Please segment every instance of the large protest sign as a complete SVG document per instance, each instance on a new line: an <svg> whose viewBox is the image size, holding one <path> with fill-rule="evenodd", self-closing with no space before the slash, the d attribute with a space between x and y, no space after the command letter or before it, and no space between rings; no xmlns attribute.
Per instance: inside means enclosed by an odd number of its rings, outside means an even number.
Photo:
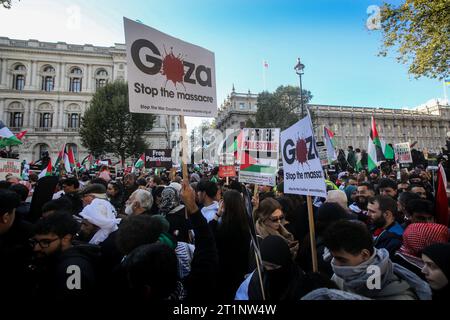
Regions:
<svg viewBox="0 0 450 320"><path fill-rule="evenodd" d="M148 149L146 150L145 151L145 168L160 168L165 167L163 168L170 169L172 166L172 156L171 158L172 149Z"/></svg>
<svg viewBox="0 0 450 320"><path fill-rule="evenodd" d="M412 158L410 146L409 142L404 142L406 143L399 143L394 145L395 158L396 162L403 164L404 163L413 163Z"/></svg>
<svg viewBox="0 0 450 320"><path fill-rule="evenodd" d="M270 128L263 129L247 128L243 129L242 144L240 162L239 181L245 183L252 183L262 185L274 186L276 182L276 174L278 170L279 146L280 129Z"/></svg>
<svg viewBox="0 0 450 320"><path fill-rule="evenodd" d="M6 175L11 174L15 176L20 177L21 175L21 162L19 161L14 160L10 159L0 159L0 180L5 180L6 176Z"/></svg>
<svg viewBox="0 0 450 320"><path fill-rule="evenodd" d="M129 88L129 100L130 112L163 114L189 116L212 117L217 114L216 87L215 78L215 62L214 53L198 46L180 40L137 22L124 18L124 24L127 53L127 73Z"/></svg>
<svg viewBox="0 0 450 320"><path fill-rule="evenodd" d="M310 117L307 116L290 127L281 133L281 150L283 162L284 176L284 192L288 194L295 194L315 196L326 197L326 187L323 170L321 164L320 158L316 146L315 139L312 128Z"/></svg>

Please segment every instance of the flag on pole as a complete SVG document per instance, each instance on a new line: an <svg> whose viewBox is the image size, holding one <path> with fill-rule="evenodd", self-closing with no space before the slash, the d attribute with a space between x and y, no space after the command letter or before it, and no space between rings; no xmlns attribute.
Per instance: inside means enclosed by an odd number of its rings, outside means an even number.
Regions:
<svg viewBox="0 0 450 320"><path fill-rule="evenodd" d="M88 169L86 170L90 170L90 169L92 165L93 160L93 156L90 154L89 154L82 160L81 165L82 167Z"/></svg>
<svg viewBox="0 0 450 320"><path fill-rule="evenodd" d="M378 163L379 162L385 160L385 158L383 152L382 145L376 127L376 125L374 117L372 117L371 122L371 129L369 137L368 146L368 168L369 172L376 168Z"/></svg>
<svg viewBox="0 0 450 320"><path fill-rule="evenodd" d="M446 186L447 188L447 181L445 172L441 163L438 167L437 184L436 195L435 200L436 222L444 225L448 226L449 221L448 208L448 202Z"/></svg>
<svg viewBox="0 0 450 320"><path fill-rule="evenodd" d="M450 78L446 78L444 81L445 85L450 85Z"/></svg>
<svg viewBox="0 0 450 320"><path fill-rule="evenodd" d="M136 162L135 161L134 167L136 168L140 168L144 166L145 160L145 154L144 152Z"/></svg>
<svg viewBox="0 0 450 320"><path fill-rule="evenodd" d="M11 146L18 145L22 144L22 143L19 138L18 138L12 133L8 127L6 127L4 123L0 119L0 147Z"/></svg>
<svg viewBox="0 0 450 320"><path fill-rule="evenodd" d="M325 144L327 151L327 157L329 162L331 162L335 160L337 160L336 147L334 136L334 133L329 129L324 126L324 136Z"/></svg>
<svg viewBox="0 0 450 320"><path fill-rule="evenodd" d="M46 168L42 170L38 176L39 179L45 176L49 176L52 175L52 170L53 170L52 166L51 159L50 159Z"/></svg>
<svg viewBox="0 0 450 320"><path fill-rule="evenodd" d="M380 140L381 142L383 154L385 159L394 159L395 156L393 148L383 140Z"/></svg>
<svg viewBox="0 0 450 320"><path fill-rule="evenodd" d="M16 134L16 137L20 140L22 139L27 132L27 130L23 131L19 132L21 133Z"/></svg>
<svg viewBox="0 0 450 320"><path fill-rule="evenodd" d="M72 169L76 167L76 164L74 155L73 151L71 147L68 147L68 156L69 164Z"/></svg>

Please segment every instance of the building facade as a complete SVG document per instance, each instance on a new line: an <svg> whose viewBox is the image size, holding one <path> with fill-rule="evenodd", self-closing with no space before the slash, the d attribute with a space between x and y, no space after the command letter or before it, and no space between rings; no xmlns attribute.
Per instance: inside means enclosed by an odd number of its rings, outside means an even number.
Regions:
<svg viewBox="0 0 450 320"><path fill-rule="evenodd" d="M432 152L439 152L445 144L447 134L450 130L450 107L447 100L433 99L422 105L412 109L374 108L350 106L340 106L307 104L314 116L314 124L315 134L319 141L323 138L323 125L329 128L334 132L338 148L346 149L350 144L355 148L367 149L369 132L371 127L371 115L375 118L379 134L387 143L412 142L417 141L416 148L421 149L425 148ZM231 128L236 129L245 127L246 120L250 118L254 120L257 109L257 94L247 93L237 93L234 88L220 107L216 123L218 129L223 130Z"/></svg>
<svg viewBox="0 0 450 320"><path fill-rule="evenodd" d="M19 152L21 160L34 161L38 160L44 151L48 151L53 160L65 142L73 148L77 161L79 161L88 154L88 150L82 146L79 131L81 118L87 108L92 97L96 90L111 81L127 79L126 49L124 44L116 44L110 47L101 47L88 44L82 45L67 44L63 42L53 43L34 40L18 40L0 37L0 119L15 133L28 130L21 146L13 147ZM169 148L171 132L179 128L179 117L161 115L156 117L152 130L145 133L145 138L151 148Z"/></svg>

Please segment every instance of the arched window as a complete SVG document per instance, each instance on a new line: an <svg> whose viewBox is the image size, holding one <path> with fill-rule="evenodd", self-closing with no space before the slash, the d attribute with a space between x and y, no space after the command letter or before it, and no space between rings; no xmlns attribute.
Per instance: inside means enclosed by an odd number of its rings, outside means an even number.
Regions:
<svg viewBox="0 0 450 320"><path fill-rule="evenodd" d="M55 70L52 66L48 65L47 65L43 67L42 72L42 81L41 90L46 91L52 91L54 90L55 76Z"/></svg>
<svg viewBox="0 0 450 320"><path fill-rule="evenodd" d="M71 70L70 74L69 91L72 92L81 92L82 82L82 71L80 68L76 67Z"/></svg>
<svg viewBox="0 0 450 320"><path fill-rule="evenodd" d="M103 69L99 69L96 73L96 89L103 87L108 83L108 75L107 71Z"/></svg>
<svg viewBox="0 0 450 320"><path fill-rule="evenodd" d="M13 72L13 89L18 90L23 90L25 85L26 73L26 69L24 65L20 64L16 65Z"/></svg>
<svg viewBox="0 0 450 320"><path fill-rule="evenodd" d="M40 116L40 128L51 128L52 124L52 113L41 113Z"/></svg>
<svg viewBox="0 0 450 320"><path fill-rule="evenodd" d="M13 128L19 128L23 126L23 113L21 112L11 112L10 115L10 127Z"/></svg>
<svg viewBox="0 0 450 320"><path fill-rule="evenodd" d="M79 128L80 126L80 115L77 113L71 113L69 114L68 115L68 128Z"/></svg>

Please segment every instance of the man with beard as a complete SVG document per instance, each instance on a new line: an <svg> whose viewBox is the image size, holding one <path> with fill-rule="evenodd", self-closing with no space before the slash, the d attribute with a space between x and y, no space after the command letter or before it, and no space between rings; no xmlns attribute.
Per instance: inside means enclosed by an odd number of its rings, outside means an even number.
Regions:
<svg viewBox="0 0 450 320"><path fill-rule="evenodd" d="M362 221L368 225L369 219L367 213L367 209L368 199L375 195L373 185L367 182L361 182L357 188L356 201L348 207L353 212L358 215L358 220Z"/></svg>
<svg viewBox="0 0 450 320"><path fill-rule="evenodd" d="M72 241L80 226L68 212L60 211L39 220L35 227L35 233L31 241L36 258L34 268L37 278L34 295L38 298L44 298L46 302L50 301L54 301L54 299L73 302L80 298L84 299L95 296L96 290L96 284L95 267L99 254L99 247L88 245L73 245Z"/></svg>
<svg viewBox="0 0 450 320"><path fill-rule="evenodd" d="M380 195L369 199L368 208L368 213L372 221L373 229L374 246L378 249L385 248L389 253L392 257L398 249L400 249L402 242L403 229L400 224L396 221L397 209L397 205L395 200L388 196Z"/></svg>

